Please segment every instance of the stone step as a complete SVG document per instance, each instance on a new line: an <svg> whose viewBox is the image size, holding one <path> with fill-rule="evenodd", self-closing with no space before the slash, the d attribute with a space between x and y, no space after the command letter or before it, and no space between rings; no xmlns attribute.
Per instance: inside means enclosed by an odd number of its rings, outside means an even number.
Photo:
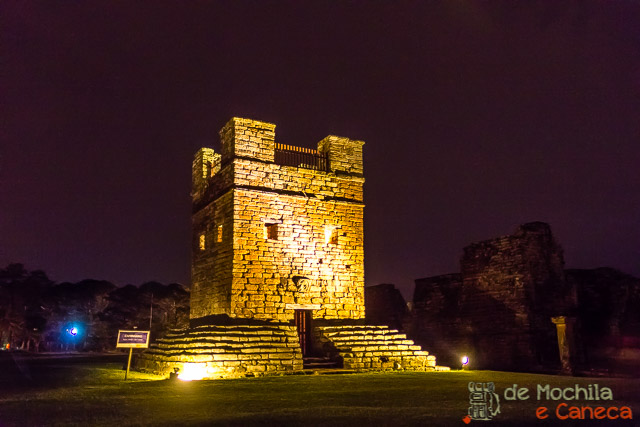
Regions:
<svg viewBox="0 0 640 427"><path fill-rule="evenodd" d="M293 327L284 327L280 328L270 327L258 327L236 326L206 326L191 329L175 330L168 331L171 333L177 334L184 333L190 333L213 332L218 332L222 331L230 333L238 332L247 333L281 334L283 333L294 332L297 330Z"/></svg>
<svg viewBox="0 0 640 427"><path fill-rule="evenodd" d="M172 356L181 354L202 355L208 355L212 357L212 360L221 359L227 359L237 357L244 357L251 358L258 355L258 359L262 356L262 358L273 357L281 357L288 358L292 356L295 357L303 357L300 353L292 351L274 351L258 353L214 353L210 351L194 351L185 349L179 350L159 350L151 348L143 354L154 354Z"/></svg>
<svg viewBox="0 0 640 427"><path fill-rule="evenodd" d="M383 325L341 325L339 326L317 326L317 329L321 329L326 332L345 331L361 330L372 331L384 330L387 331L392 330L396 330Z"/></svg>
<svg viewBox="0 0 640 427"><path fill-rule="evenodd" d="M266 338L281 337L297 336L296 330L288 331L259 331L255 330L251 331L231 330L203 330L201 331L174 333L169 333L164 336L167 338L181 338L186 337L213 336L252 337L262 337Z"/></svg>
<svg viewBox="0 0 640 427"><path fill-rule="evenodd" d="M344 325L324 326L320 325L317 327L324 329L328 331L351 331L356 330L377 331L382 331L397 330L385 325Z"/></svg>
<svg viewBox="0 0 640 427"><path fill-rule="evenodd" d="M336 349L342 352L365 351L369 352L378 351L410 351L414 353L417 351L422 351L420 346L411 346L401 345L397 346L393 345L369 346L343 346L335 345Z"/></svg>
<svg viewBox="0 0 640 427"><path fill-rule="evenodd" d="M239 347L257 347L273 345L283 347L290 345L298 345L298 339L283 339L281 338L269 340L243 341L220 339L198 338L191 339L187 338L175 339L168 339L165 338L157 340L153 345L199 346L200 345L216 346Z"/></svg>
<svg viewBox="0 0 640 427"><path fill-rule="evenodd" d="M303 365L304 369L336 369L340 367L340 363L327 357L304 357L303 360Z"/></svg>
<svg viewBox="0 0 640 427"><path fill-rule="evenodd" d="M187 363L201 363L206 371L205 378L231 378L303 372L303 361L296 328L288 325L207 325L184 330L171 330L164 338L160 339L144 352L136 356L135 365L140 369L165 374L184 369Z"/></svg>
<svg viewBox="0 0 640 427"><path fill-rule="evenodd" d="M343 339L337 340L335 339L331 341L334 342L338 345L415 345L414 340L402 339L377 339L373 340L353 339Z"/></svg>
<svg viewBox="0 0 640 427"><path fill-rule="evenodd" d="M431 360L435 361L436 359L434 355L421 355L413 354L405 352L346 352L342 354L343 358L356 359L367 359L384 357L391 358L410 358Z"/></svg>
<svg viewBox="0 0 640 427"><path fill-rule="evenodd" d="M435 363L435 357L433 356L430 357L426 356L418 357L410 355L396 355L388 354L381 356L370 357L346 354L342 357L346 364L347 361L353 362L372 361L378 361L383 362L404 360L405 361L414 361L419 364L430 363L430 362Z"/></svg>
<svg viewBox="0 0 640 427"><path fill-rule="evenodd" d="M322 334L322 335L334 341L355 340L367 341L384 340L408 340L407 336L404 334L399 334L373 334L369 335L355 334L339 334L341 335Z"/></svg>
<svg viewBox="0 0 640 427"><path fill-rule="evenodd" d="M315 327L315 335L323 349L329 357L343 360L344 368L360 370L384 370L399 369L422 370L435 370L436 363L435 357L424 350L412 340L408 339L406 335L397 330L382 326L371 326L356 325L350 326Z"/></svg>
<svg viewBox="0 0 640 427"><path fill-rule="evenodd" d="M173 349L178 350L189 349L201 351L226 352L238 352L243 351L248 352L271 351L271 350L283 352L290 351L298 351L300 346L295 343L264 343L261 345L251 345L247 344L241 345L224 345L218 344L208 345L204 344L199 346L183 344L179 345L161 344L162 345L153 344L148 347L159 350L168 350Z"/></svg>
<svg viewBox="0 0 640 427"><path fill-rule="evenodd" d="M214 329L237 330L261 330L282 331L291 330L295 331L296 327L292 325L283 324L261 325L248 325L245 324L241 325L203 325L188 329L173 329L179 331L184 331L186 330L191 331L210 330Z"/></svg>
<svg viewBox="0 0 640 427"><path fill-rule="evenodd" d="M350 350L345 350L327 351L326 353L329 357L336 358L336 356L363 357L377 357L393 355L396 356L427 357L431 357L428 351L420 350L421 351L401 350L395 350L383 349L375 350L355 351L348 349Z"/></svg>
<svg viewBox="0 0 640 427"><path fill-rule="evenodd" d="M242 342L253 341L283 341L297 339L297 334L285 335L255 335L233 334L220 334L199 334L176 336L165 336L159 339L166 340L190 340L190 341L203 339L214 340L222 340Z"/></svg>
<svg viewBox="0 0 640 427"><path fill-rule="evenodd" d="M298 351L299 347L294 344L282 345L273 345L251 346L246 345L240 346L212 345L203 345L199 346L187 345L160 345L154 344L148 348L160 351L180 351L185 350L202 352L207 351L214 353L235 353L242 352L246 353L269 352L269 351L280 352Z"/></svg>
<svg viewBox="0 0 640 427"><path fill-rule="evenodd" d="M140 356L141 358L159 356L170 359L173 358L183 358L188 357L193 362L223 361L262 360L285 360L298 359L302 360L301 354L292 352L284 353L270 352L272 353L208 353L203 353L184 351L166 351L158 352L151 349Z"/></svg>
<svg viewBox="0 0 640 427"><path fill-rule="evenodd" d="M353 357L372 357L395 356L403 356L426 357L422 354L418 354L414 351L406 350L401 350L383 349L379 350L357 349L353 349L349 350L339 350L340 354L345 355L349 355Z"/></svg>
<svg viewBox="0 0 640 427"><path fill-rule="evenodd" d="M205 340L212 341L247 342L285 342L297 339L297 336L273 336L269 337L259 336L249 336L251 337L224 335L212 336L206 335L208 336L195 336L173 337L160 338L158 341L176 341L174 342L188 341L192 342Z"/></svg>
<svg viewBox="0 0 640 427"><path fill-rule="evenodd" d="M342 330L333 331L320 329L324 335L329 336L337 336L360 335L367 335L371 336L382 335L387 335L400 334L400 331L388 329L384 330L374 330L372 331L364 329Z"/></svg>
<svg viewBox="0 0 640 427"><path fill-rule="evenodd" d="M340 341L357 340L362 341L397 340L409 340L405 334L374 334L370 335L354 334L343 334L341 335L324 335L330 337L334 341Z"/></svg>
<svg viewBox="0 0 640 427"><path fill-rule="evenodd" d="M199 338L163 338L156 341L157 344L177 345L198 345L202 344L209 345L218 345L243 346L247 345L252 346L261 345L267 343L282 344L297 343L299 338L280 338L268 340L267 339L257 340L245 340L229 339L225 337L217 337L213 338L209 337L201 337Z"/></svg>

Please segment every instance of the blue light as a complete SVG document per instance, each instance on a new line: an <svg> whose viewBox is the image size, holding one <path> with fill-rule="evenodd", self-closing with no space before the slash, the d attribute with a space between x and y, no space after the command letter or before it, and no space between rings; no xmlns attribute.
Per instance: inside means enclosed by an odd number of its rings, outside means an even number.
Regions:
<svg viewBox="0 0 640 427"><path fill-rule="evenodd" d="M67 335L67 339L72 339L78 337L80 337L79 336L81 332L80 327L77 325L67 325L65 329L64 329Z"/></svg>

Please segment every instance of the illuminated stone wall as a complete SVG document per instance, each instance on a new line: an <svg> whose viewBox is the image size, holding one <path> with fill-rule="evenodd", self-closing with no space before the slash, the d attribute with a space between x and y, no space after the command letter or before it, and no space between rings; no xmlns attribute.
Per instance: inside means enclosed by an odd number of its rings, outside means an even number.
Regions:
<svg viewBox="0 0 640 427"><path fill-rule="evenodd" d="M191 306L191 319L215 315L265 320L290 321L296 308L313 309L314 318L337 319L364 319L363 186L362 142L330 135L318 143L317 154L327 157L328 169L288 166L275 163L275 125L247 119L233 118L221 130L222 153L204 147L197 153L193 163L193 243Z"/></svg>

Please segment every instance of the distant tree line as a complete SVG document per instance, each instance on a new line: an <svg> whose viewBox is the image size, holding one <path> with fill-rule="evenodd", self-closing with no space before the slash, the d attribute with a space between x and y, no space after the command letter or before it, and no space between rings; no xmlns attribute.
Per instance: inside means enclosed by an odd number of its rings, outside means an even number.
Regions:
<svg viewBox="0 0 640 427"><path fill-rule="evenodd" d="M132 329L151 330L151 340L158 338L170 328L180 328L188 326L189 308L189 293L182 285L175 283L165 285L155 282L147 282L138 287L131 285L119 287L107 281L85 280L75 283L55 283L41 270L27 271L22 264L14 263L0 270L0 349L20 349L28 351L98 351L115 349L118 329Z"/></svg>

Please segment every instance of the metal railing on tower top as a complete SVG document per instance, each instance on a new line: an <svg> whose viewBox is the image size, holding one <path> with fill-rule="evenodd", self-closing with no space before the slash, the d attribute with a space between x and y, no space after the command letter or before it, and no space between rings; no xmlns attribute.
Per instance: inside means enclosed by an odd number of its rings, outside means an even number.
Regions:
<svg viewBox="0 0 640 427"><path fill-rule="evenodd" d="M274 162L280 165L297 167L322 171L326 171L328 167L327 155L318 151L318 150L275 143L275 153Z"/></svg>

